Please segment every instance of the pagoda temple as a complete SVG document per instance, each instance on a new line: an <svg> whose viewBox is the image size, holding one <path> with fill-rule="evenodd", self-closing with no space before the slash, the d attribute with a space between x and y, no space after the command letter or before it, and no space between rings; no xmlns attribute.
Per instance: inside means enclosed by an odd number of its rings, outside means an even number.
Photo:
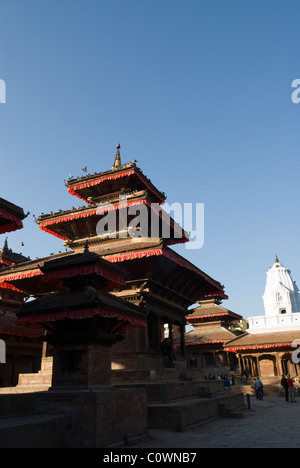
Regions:
<svg viewBox="0 0 300 468"><path fill-rule="evenodd" d="M63 240L66 247L71 250L44 258L6 267L0 273L0 280L5 287L19 290L30 299L23 304L17 313L19 327L44 331L48 355L53 355L53 378L50 390L35 397L35 411L67 415L67 446L99 447L118 442L125 437L145 434L148 427L180 430L209 418L218 416L220 402L224 407L230 399L230 411L244 406L242 394L224 398L222 383L210 393L200 371L194 379L178 369L186 369L185 342L186 315L190 306L208 295L226 298L222 285L171 249L172 245L189 241L187 234L161 207L166 198L134 163L122 164L119 144L112 169L100 173L90 174L66 181L68 192L84 201L84 206L40 216L36 221L40 229ZM161 345L163 340L168 338L173 353L175 337L179 339L174 369ZM202 390L209 393L210 402L198 399Z"/></svg>
<svg viewBox="0 0 300 468"><path fill-rule="evenodd" d="M119 285L110 291L114 296L121 298L143 308L147 313L147 329L132 330L127 333L125 340L114 347L113 368L119 369L149 365L164 365L168 362L161 357L161 343L167 333L173 346L173 331L181 337L181 344L178 354L182 356L185 366L185 353L184 338L187 308L207 294L217 294L223 298L227 298L221 284L169 248L174 244L188 242L188 235L161 207L166 198L165 194L156 188L137 166L136 161L122 165L119 144L117 150L114 163L111 169L100 173L86 174L81 177L69 179L66 184L69 193L86 202L84 206L41 216L37 220L40 229L64 240L64 245L76 252L88 241L89 249L111 263L121 264L128 273L125 284ZM99 233L99 227L111 222L113 229ZM155 236L151 230L153 226L153 212L156 217L157 227ZM146 214L146 224L138 217L141 213ZM132 231L133 225L135 229L134 235Z"/></svg>

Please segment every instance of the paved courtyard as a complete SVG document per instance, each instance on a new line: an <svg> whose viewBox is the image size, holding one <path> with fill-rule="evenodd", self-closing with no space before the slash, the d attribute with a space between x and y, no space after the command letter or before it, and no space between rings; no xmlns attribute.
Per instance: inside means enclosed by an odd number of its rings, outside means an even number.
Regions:
<svg viewBox="0 0 300 468"><path fill-rule="evenodd" d="M140 443L134 446L134 448L245 448L295 448L300 447L300 399L295 403L289 403L285 402L284 398L274 397L266 397L264 401L258 401L253 397L251 397L251 409L246 408L244 412L244 417L239 419L219 419L198 426L181 433L167 431L151 430L148 437Z"/></svg>

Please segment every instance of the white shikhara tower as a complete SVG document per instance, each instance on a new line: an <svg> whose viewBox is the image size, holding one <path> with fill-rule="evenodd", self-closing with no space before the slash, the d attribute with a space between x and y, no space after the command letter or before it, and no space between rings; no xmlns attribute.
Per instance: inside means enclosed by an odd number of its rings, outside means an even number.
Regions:
<svg viewBox="0 0 300 468"><path fill-rule="evenodd" d="M248 319L249 325L248 333L264 333L280 331L300 330L300 292L296 284L292 279L290 270L281 265L276 255L274 266L267 271L267 278L265 292L263 298L265 312L265 316L252 317Z"/></svg>

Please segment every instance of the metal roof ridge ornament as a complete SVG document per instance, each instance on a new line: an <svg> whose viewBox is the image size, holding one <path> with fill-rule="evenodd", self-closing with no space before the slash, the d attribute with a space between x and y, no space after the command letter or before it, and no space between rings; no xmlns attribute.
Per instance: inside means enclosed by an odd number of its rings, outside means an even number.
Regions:
<svg viewBox="0 0 300 468"><path fill-rule="evenodd" d="M115 158L114 165L112 166L112 170L119 169L121 166L122 168L120 153L120 149L121 147L119 142L116 147L117 148L117 152Z"/></svg>

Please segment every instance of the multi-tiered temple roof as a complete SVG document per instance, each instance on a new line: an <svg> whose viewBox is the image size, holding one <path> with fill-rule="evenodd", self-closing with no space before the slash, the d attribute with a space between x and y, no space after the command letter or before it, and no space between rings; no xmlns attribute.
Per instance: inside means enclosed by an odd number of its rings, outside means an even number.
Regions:
<svg viewBox="0 0 300 468"><path fill-rule="evenodd" d="M120 154L120 145L118 145L115 162L112 168L107 171L71 179L65 183L70 193L87 202L85 206L40 216L37 220L39 228L64 240L66 245L75 250L81 249L88 239L90 249L97 253L110 262L122 262L130 274L130 281L137 277L151 279L156 282L155 288L157 292L163 283L167 283L168 293L164 290L167 298L172 290L179 297L178 286L181 293L182 304L190 303L201 298L205 293L218 294L226 298L222 286L184 258L169 248L171 244L188 242L188 235L173 219L158 208L165 200L165 194L157 189L136 165L135 161L131 163L122 165ZM141 205L146 206L149 211L149 232L138 238L132 238L128 232L121 231L120 218L126 209L127 221L125 231L135 215L129 215L129 208L134 206L137 210ZM115 237L101 237L97 231L98 221L110 211L115 211L117 220ZM160 225L157 237L151 236L150 229L151 221L150 217L153 209L159 210ZM168 237L162 235L166 227L170 228Z"/></svg>
<svg viewBox="0 0 300 468"><path fill-rule="evenodd" d="M88 251L87 246L83 253L76 253L44 259L37 268L35 277L26 276L25 270L23 280L19 270L19 277L6 275L9 282L17 284L21 281L21 287L33 290L35 284L45 285L45 294L40 294L37 299L24 304L18 313L19 319L19 324L31 327L41 323L46 329L50 323L67 319L85 319L95 317L112 318L131 326L145 326L145 315L135 306L107 294L107 289L125 283L126 273L122 268L102 260L97 254ZM28 286L24 285L26 279Z"/></svg>
<svg viewBox="0 0 300 468"><path fill-rule="evenodd" d="M122 216L125 208L144 206L149 210L149 227L151 214L150 208L156 211L160 219L160 233L166 225L170 224L170 234L167 243L171 244L188 241L187 235L173 219L165 215L158 207L165 202L165 194L159 191L137 166L135 162L123 165L121 164L119 146L118 144L115 162L111 170L103 172L72 179L66 182L69 193L85 201L88 205L83 206L40 216L37 220L40 229L64 240L66 245L72 249L81 248L88 238L90 247L94 250L100 243L100 238L97 232L97 225L102 215L113 210L117 216L117 226L118 236L122 238L124 242L116 244L123 252L129 245L124 239L130 240L127 232L120 225L120 212ZM105 254L103 248L109 253L116 247L115 243L106 239L101 239L101 254ZM127 213L128 225L135 215Z"/></svg>
<svg viewBox="0 0 300 468"><path fill-rule="evenodd" d="M232 324L237 324L242 321L242 317L234 312L221 306L219 300L215 299L207 299L200 302L200 305L193 309L191 314L187 315L187 322L195 328L186 335L186 345L192 347L203 347L209 345L222 345L230 341L236 337L236 332L231 328Z"/></svg>
<svg viewBox="0 0 300 468"><path fill-rule="evenodd" d="M17 230L22 228L23 226L22 220L26 219L23 209L4 199L0 197L0 234L6 233Z"/></svg>

